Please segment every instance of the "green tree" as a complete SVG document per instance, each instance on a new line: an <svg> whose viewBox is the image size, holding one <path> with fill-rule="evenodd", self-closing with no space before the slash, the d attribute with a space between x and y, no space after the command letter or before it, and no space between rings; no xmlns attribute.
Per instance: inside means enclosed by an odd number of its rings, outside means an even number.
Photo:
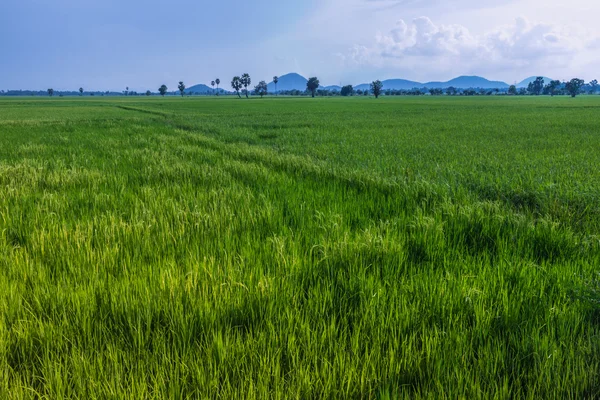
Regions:
<svg viewBox="0 0 600 400"><path fill-rule="evenodd" d="M80 87L79 90L80 96L82 96L83 95L84 89Z"/></svg>
<svg viewBox="0 0 600 400"><path fill-rule="evenodd" d="M168 90L167 86L163 84L163 85L158 89L160 94L164 97Z"/></svg>
<svg viewBox="0 0 600 400"><path fill-rule="evenodd" d="M508 94L511 95L516 95L518 94L516 85L511 85L508 90Z"/></svg>
<svg viewBox="0 0 600 400"><path fill-rule="evenodd" d="M249 94L248 87L250 87L251 83L251 78L249 74L248 73L244 73L241 77L241 82L245 89L245 92L246 98L249 98Z"/></svg>
<svg viewBox="0 0 600 400"><path fill-rule="evenodd" d="M260 96L261 98L265 95L267 95L268 87L266 82L264 81L260 81L258 85L255 86L254 90L255 94Z"/></svg>
<svg viewBox="0 0 600 400"><path fill-rule="evenodd" d="M152 94L150 90L147 90L146 92L146 96L151 96L151 94Z"/></svg>
<svg viewBox="0 0 600 400"><path fill-rule="evenodd" d="M455 87L451 86L446 89L446 94L450 96L453 96L457 94L457 89Z"/></svg>
<svg viewBox="0 0 600 400"><path fill-rule="evenodd" d="M125 89L124 93L126 97L129 93L129 87L126 87L126 91Z"/></svg>
<svg viewBox="0 0 600 400"><path fill-rule="evenodd" d="M565 88L571 97L576 97L579 93L581 89L584 85L585 84L584 80L577 78L575 78L570 81L566 83Z"/></svg>
<svg viewBox="0 0 600 400"><path fill-rule="evenodd" d="M341 96L352 96L354 92L353 86L351 85L346 85L341 88Z"/></svg>
<svg viewBox="0 0 600 400"><path fill-rule="evenodd" d="M314 99L315 95L315 94L320 84L320 83L317 77L311 77L307 82L307 89L311 94Z"/></svg>
<svg viewBox="0 0 600 400"><path fill-rule="evenodd" d="M182 97L184 97L184 92L186 88L185 84L183 83L185 82L180 81L178 85L178 88Z"/></svg>
<svg viewBox="0 0 600 400"><path fill-rule="evenodd" d="M218 78L214 80L216 81L215 82L217 86L217 97L219 94L219 86L221 82L219 78Z"/></svg>
<svg viewBox="0 0 600 400"><path fill-rule="evenodd" d="M238 98L241 98L240 91L243 86L241 79L239 76L236 76L232 79L231 86L234 90L238 96Z"/></svg>
<svg viewBox="0 0 600 400"><path fill-rule="evenodd" d="M373 81L370 86L370 89L374 96L377 98L380 96L383 85L381 81L379 80L375 80L377 81Z"/></svg>
<svg viewBox="0 0 600 400"><path fill-rule="evenodd" d="M279 77L278 76L274 76L273 78L273 82L275 86L275 93L277 97L278 94L277 90L277 86L279 79Z"/></svg>
<svg viewBox="0 0 600 400"><path fill-rule="evenodd" d="M595 94L597 92L598 86L598 81L595 79L590 82L589 83L591 90L590 89L590 94Z"/></svg>
<svg viewBox="0 0 600 400"><path fill-rule="evenodd" d="M213 94L215 94L214 89L215 85L215 81L213 81L215 80L211 81L211 85L213 89Z"/></svg>
<svg viewBox="0 0 600 400"><path fill-rule="evenodd" d="M52 97L54 93L54 89L50 88L47 90L49 97Z"/></svg>
<svg viewBox="0 0 600 400"><path fill-rule="evenodd" d="M544 93L549 95L553 96L557 93L557 89L559 88L561 84L560 81L556 80L553 80L545 86L544 91Z"/></svg>
<svg viewBox="0 0 600 400"><path fill-rule="evenodd" d="M527 91L531 94L535 95L539 95L543 92L544 86L544 81L543 77L538 77L533 81L528 84L528 86Z"/></svg>

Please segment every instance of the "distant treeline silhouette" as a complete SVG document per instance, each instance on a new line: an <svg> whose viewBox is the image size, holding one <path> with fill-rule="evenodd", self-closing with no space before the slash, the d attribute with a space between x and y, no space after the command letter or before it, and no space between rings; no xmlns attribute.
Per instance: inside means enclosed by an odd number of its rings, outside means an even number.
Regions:
<svg viewBox="0 0 600 400"><path fill-rule="evenodd" d="M340 90L321 87L318 77L310 77L306 83L306 89L277 90L278 76L273 77L274 90L269 92L269 86L265 81L261 81L251 90L252 81L249 74L245 73L240 76L233 76L231 83L232 93L218 87L221 82L219 78L211 81L212 89L204 85L199 85L187 89L183 81L179 82L177 91L169 91L168 87L164 84L159 87L157 92L148 91L141 93L130 91L128 86L123 92L105 91L98 91L86 92L82 87L77 91L56 91L50 88L45 91L15 90L0 90L0 96L106 96L151 96L155 95L168 96L233 96L250 98L250 95L263 97L268 95L325 97L342 96L367 96L374 95L377 99L380 95L391 96L482 96L501 95L524 96L531 95L535 96L544 95L552 96L567 95L574 97L580 94L598 94L600 88L596 79L586 83L583 79L576 78L563 82L557 80L545 81L543 77L538 77L526 87L517 88L514 84L507 88L458 88L451 86L443 89L439 88L386 89L381 81L377 80L372 82L369 89L356 89L351 85L342 86ZM194 92L193 88L201 86L206 89Z"/></svg>

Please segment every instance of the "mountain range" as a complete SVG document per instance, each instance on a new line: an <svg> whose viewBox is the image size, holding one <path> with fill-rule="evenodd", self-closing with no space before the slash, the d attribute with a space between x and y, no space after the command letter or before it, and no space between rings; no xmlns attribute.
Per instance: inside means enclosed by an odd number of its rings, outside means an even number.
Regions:
<svg viewBox="0 0 600 400"><path fill-rule="evenodd" d="M193 93L194 94L213 94L217 92L217 88L212 89L214 88L208 86L204 84L198 84L191 87L187 88L183 91L187 94ZM218 92L221 93L228 93L227 91L219 87Z"/></svg>
<svg viewBox="0 0 600 400"><path fill-rule="evenodd" d="M408 90L416 88L441 89L452 87L459 89L477 88L482 89L508 89L510 85L508 83L500 81L492 81L482 77L476 76L461 76L445 82L440 82L436 81L423 83L404 79L390 79L382 81L384 89L403 90ZM298 90L302 91L306 90L307 78L295 73L289 73L280 77L277 86L272 82L268 84L268 88L269 92L293 90ZM527 86L530 82L535 80L537 76L532 76L515 85L519 88ZM370 89L370 84L365 83L354 86L354 90L366 90ZM341 87L337 85L323 86L320 89L333 90L341 90ZM545 83L549 83L551 79L544 76Z"/></svg>
<svg viewBox="0 0 600 400"><path fill-rule="evenodd" d="M534 82L537 78L537 76L533 76L528 78L527 78L517 84L516 85L517 88L527 88L529 84L529 83ZM548 84L549 82L553 80L547 77L543 77L544 81L544 84Z"/></svg>

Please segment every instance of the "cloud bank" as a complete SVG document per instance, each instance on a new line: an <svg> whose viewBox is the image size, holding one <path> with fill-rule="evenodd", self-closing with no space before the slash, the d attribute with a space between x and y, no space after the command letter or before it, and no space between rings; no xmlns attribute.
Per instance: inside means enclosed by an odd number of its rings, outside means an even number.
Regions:
<svg viewBox="0 0 600 400"><path fill-rule="evenodd" d="M582 53L591 53L593 48L600 42L599 38L586 38L577 32L549 24L533 23L522 17L515 19L511 25L501 26L483 35L474 35L464 25L437 25L429 17L419 17L408 23L400 19L393 28L386 33L378 33L371 44L353 46L347 53L338 55L345 65L358 67L371 66L381 67L388 66L414 70L418 68L421 74L438 75L448 71L448 75L467 73L487 74L510 70L526 73L539 74L548 70L557 70L570 67Z"/></svg>

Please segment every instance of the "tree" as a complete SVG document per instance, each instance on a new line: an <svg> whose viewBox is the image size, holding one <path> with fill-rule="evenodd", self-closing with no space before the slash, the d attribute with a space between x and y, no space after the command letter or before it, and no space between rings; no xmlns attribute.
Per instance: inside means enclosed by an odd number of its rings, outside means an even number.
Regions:
<svg viewBox="0 0 600 400"><path fill-rule="evenodd" d="M185 84L183 83L185 82L180 81L178 85L178 88L182 97L184 96L184 92L186 88Z"/></svg>
<svg viewBox="0 0 600 400"><path fill-rule="evenodd" d="M213 95L214 93L215 81L213 81L215 80L211 81L211 85L213 88Z"/></svg>
<svg viewBox="0 0 600 400"><path fill-rule="evenodd" d="M543 77L538 77L533 81L528 84L528 86L527 91L531 94L536 95L536 96L541 94L544 88L544 81Z"/></svg>
<svg viewBox="0 0 600 400"><path fill-rule="evenodd" d="M126 90L124 92L125 96L127 96L129 92L129 87L126 87Z"/></svg>
<svg viewBox="0 0 600 400"><path fill-rule="evenodd" d="M158 88L160 94L164 97L168 90L167 86L163 84L159 89Z"/></svg>
<svg viewBox="0 0 600 400"><path fill-rule="evenodd" d="M267 94L268 88L267 83L264 81L260 81L258 85L255 86L254 90L255 94L260 96L262 98L263 96Z"/></svg>
<svg viewBox="0 0 600 400"><path fill-rule="evenodd" d="M347 86L343 86L341 90L341 96L352 96L354 92L353 86L351 85L345 85Z"/></svg>
<svg viewBox="0 0 600 400"><path fill-rule="evenodd" d="M557 90L560 86L561 85L560 81L556 80L554 80L544 87L544 94L550 95L553 96L556 94Z"/></svg>
<svg viewBox="0 0 600 400"><path fill-rule="evenodd" d="M80 87L79 90L80 96L82 96L83 95L84 89Z"/></svg>
<svg viewBox="0 0 600 400"><path fill-rule="evenodd" d="M591 86L590 94L595 94L597 91L598 85L598 81L595 79L590 82L589 81L590 88Z"/></svg>
<svg viewBox="0 0 600 400"><path fill-rule="evenodd" d="M508 94L511 95L517 95L518 93L517 94L517 89L516 85L511 85L508 90Z"/></svg>
<svg viewBox="0 0 600 400"><path fill-rule="evenodd" d="M565 88L570 95L574 98L578 94L579 94L581 87L585 84L584 80L577 78L575 78L570 81L566 83Z"/></svg>
<svg viewBox="0 0 600 400"><path fill-rule="evenodd" d="M307 82L307 89L310 93L311 92L313 99L315 96L316 90L317 90L320 84L320 83L317 77L311 77Z"/></svg>
<svg viewBox="0 0 600 400"><path fill-rule="evenodd" d="M238 96L241 99L240 90L243 86L241 79L239 76L236 76L232 79L231 86L234 90Z"/></svg>
<svg viewBox="0 0 600 400"><path fill-rule="evenodd" d="M219 78L218 77L215 81L215 82L217 86L217 95L219 95L219 86L221 82Z"/></svg>
<svg viewBox="0 0 600 400"><path fill-rule="evenodd" d="M145 94L147 95L145 96L151 96L151 94L152 94L150 90L147 90Z"/></svg>
<svg viewBox="0 0 600 400"><path fill-rule="evenodd" d="M374 81L373 81L370 86L371 91L376 98L378 98L381 93L383 86L382 82L378 80Z"/></svg>
<svg viewBox="0 0 600 400"><path fill-rule="evenodd" d="M446 89L446 94L452 96L456 95L457 93L457 89L455 87L451 86Z"/></svg>
<svg viewBox="0 0 600 400"><path fill-rule="evenodd" d="M251 84L251 79L249 74L248 73L244 73L241 77L241 82L245 89L245 92L246 98L249 98L249 93L248 88Z"/></svg>
<svg viewBox="0 0 600 400"><path fill-rule="evenodd" d="M279 79L278 75L273 77L273 82L275 86L275 93L277 96L277 86Z"/></svg>
<svg viewBox="0 0 600 400"><path fill-rule="evenodd" d="M50 88L47 90L49 97L52 97L54 93L54 90L51 88Z"/></svg>

